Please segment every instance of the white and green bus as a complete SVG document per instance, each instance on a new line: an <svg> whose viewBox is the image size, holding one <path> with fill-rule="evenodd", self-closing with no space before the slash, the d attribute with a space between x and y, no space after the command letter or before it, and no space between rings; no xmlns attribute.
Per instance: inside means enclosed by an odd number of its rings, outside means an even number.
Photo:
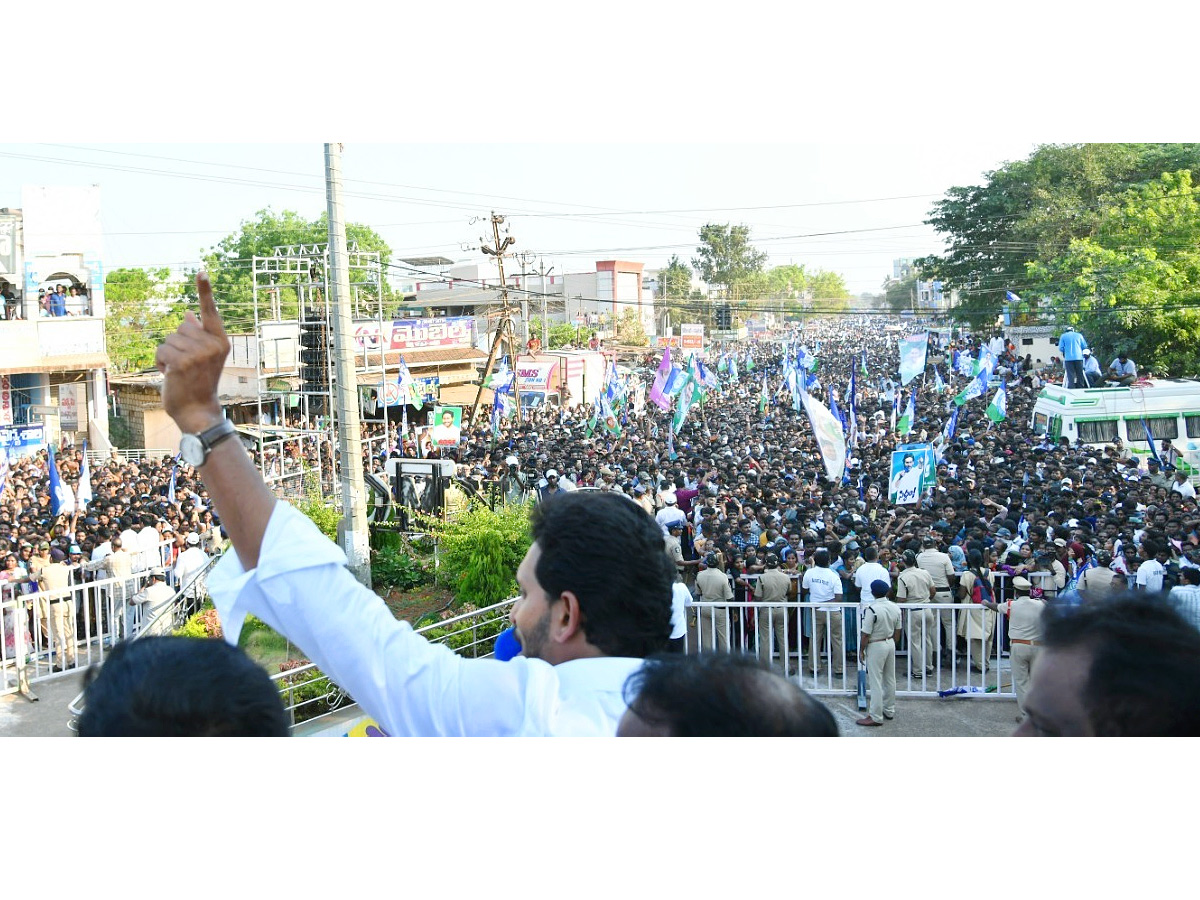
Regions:
<svg viewBox="0 0 1200 900"><path fill-rule="evenodd" d="M1130 386L1077 389L1067 389L1051 384L1040 393L1034 405L1032 427L1036 435L1048 434L1054 440L1065 437L1073 443L1102 446L1120 438L1131 455L1145 456L1151 452L1146 433L1147 426L1157 448L1161 448L1163 440L1169 440L1180 455L1176 464L1193 478L1200 474L1200 379L1156 379Z"/></svg>

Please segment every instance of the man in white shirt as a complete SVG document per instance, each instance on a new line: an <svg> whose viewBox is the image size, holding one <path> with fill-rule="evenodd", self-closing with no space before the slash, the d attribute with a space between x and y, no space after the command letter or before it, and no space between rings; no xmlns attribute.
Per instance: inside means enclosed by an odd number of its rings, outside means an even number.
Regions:
<svg viewBox="0 0 1200 900"><path fill-rule="evenodd" d="M295 643L391 735L438 736L614 735L626 707L622 686L647 655L666 649L670 633L674 567L664 552L661 528L636 505L615 494L572 492L540 505L532 517L533 543L515 574L521 593L510 614L523 654L508 661L466 659L415 634L408 623L396 620L381 598L353 579L344 553L297 510L276 500L237 441L222 440L209 450L198 467L236 552L226 554L207 580L228 642L236 642L246 615L252 613ZM203 324L192 312L158 350L155 364L164 375L163 405L184 434L197 434L220 424L223 417L217 389L229 346L205 273L197 277Z"/></svg>
<svg viewBox="0 0 1200 900"><path fill-rule="evenodd" d="M186 548L179 555L173 568L173 582L177 590L187 589L189 598L193 599L198 595L199 585L195 583L195 577L208 563L208 556L200 547L199 535L194 532L188 534L185 540Z"/></svg>
<svg viewBox="0 0 1200 900"><path fill-rule="evenodd" d="M1171 486L1171 491L1179 494L1186 499L1191 499L1196 497L1196 493L1195 489L1188 480L1187 475L1181 471L1176 471L1173 484Z"/></svg>
<svg viewBox="0 0 1200 900"><path fill-rule="evenodd" d="M661 527L663 535L668 535L671 524L677 522L682 526L686 523L686 515L678 508L676 494L672 491L665 491L660 496L665 506L654 517Z"/></svg>
<svg viewBox="0 0 1200 900"><path fill-rule="evenodd" d="M892 584L889 570L877 562L877 548L870 546L863 549L862 556L864 561L854 573L853 582L860 592L860 612L875 601L871 586L874 581L881 580L887 582L890 588Z"/></svg>
<svg viewBox="0 0 1200 900"><path fill-rule="evenodd" d="M1141 551L1144 560L1138 567L1135 580L1136 588L1139 592L1157 593L1162 590L1163 579L1165 571L1163 566L1155 558L1157 549L1152 542L1148 541L1142 544Z"/></svg>
<svg viewBox="0 0 1200 900"><path fill-rule="evenodd" d="M834 604L841 604L843 595L841 579L830 568L829 550L822 548L814 552L813 567L805 571L802 583L806 602L825 604L813 610L814 621L813 636L812 663L814 670L819 667L820 654L828 648L830 667L834 676L843 675L844 651L844 619L842 607Z"/></svg>

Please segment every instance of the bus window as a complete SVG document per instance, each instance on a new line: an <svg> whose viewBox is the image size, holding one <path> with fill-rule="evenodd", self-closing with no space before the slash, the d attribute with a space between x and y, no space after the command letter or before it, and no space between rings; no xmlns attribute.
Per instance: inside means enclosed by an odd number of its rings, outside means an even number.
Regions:
<svg viewBox="0 0 1200 900"><path fill-rule="evenodd" d="M1118 437L1118 422L1116 418L1103 420L1083 421L1077 421L1078 433L1079 440L1085 443L1110 443Z"/></svg>
<svg viewBox="0 0 1200 900"><path fill-rule="evenodd" d="M1046 433L1048 422L1048 415L1041 413L1035 413L1034 417L1033 430L1034 434L1039 435Z"/></svg>
<svg viewBox="0 0 1200 900"><path fill-rule="evenodd" d="M1142 425L1143 421L1148 425L1150 432L1155 441L1177 439L1179 435L1178 418L1173 416L1171 417L1148 417L1144 420L1133 418L1126 418L1126 429L1131 442L1146 442L1146 428Z"/></svg>
<svg viewBox="0 0 1200 900"><path fill-rule="evenodd" d="M1186 434L1188 438L1200 438L1200 415L1189 415L1185 416Z"/></svg>
<svg viewBox="0 0 1200 900"><path fill-rule="evenodd" d="M1061 416L1055 415L1051 417L1049 425L1049 435L1052 440L1057 442L1061 436L1062 421Z"/></svg>

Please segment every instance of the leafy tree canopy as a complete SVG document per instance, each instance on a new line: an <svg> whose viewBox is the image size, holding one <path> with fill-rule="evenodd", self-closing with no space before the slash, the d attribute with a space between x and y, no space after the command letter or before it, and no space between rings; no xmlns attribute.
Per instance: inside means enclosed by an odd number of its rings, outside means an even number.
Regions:
<svg viewBox="0 0 1200 900"><path fill-rule="evenodd" d="M748 226L710 223L701 227L699 234L700 244L692 261L692 266L704 281L711 285L721 285L726 298L735 300L756 295L753 289L767 259L767 254L754 248L750 243L750 230Z"/></svg>
<svg viewBox="0 0 1200 900"><path fill-rule="evenodd" d="M118 268L107 273L105 280L106 315L105 324L107 348L113 371L123 373L152 369L158 344L182 322L186 308L183 286L188 281L170 283L170 269Z"/></svg>
<svg viewBox="0 0 1200 900"><path fill-rule="evenodd" d="M286 210L278 214L269 209L257 211L255 218L243 221L238 229L209 250L204 259L213 283L214 292L229 331L250 330L254 324L252 261L253 256L270 257L276 247L303 244L326 244L328 240L328 221L325 211L315 220L307 220L294 211ZM352 294L358 296L361 312L367 312L361 307L380 302L379 293L382 288L382 300L386 305L393 297L387 278L392 251L383 238L367 226L355 223L346 223L347 243L363 251L379 251L382 270L382 286L369 283L372 274L360 269L350 270ZM296 315L297 302L294 291L281 290L282 312L285 317ZM265 285L259 284L260 319L267 306ZM296 275L279 274L276 282L282 286L295 283Z"/></svg>

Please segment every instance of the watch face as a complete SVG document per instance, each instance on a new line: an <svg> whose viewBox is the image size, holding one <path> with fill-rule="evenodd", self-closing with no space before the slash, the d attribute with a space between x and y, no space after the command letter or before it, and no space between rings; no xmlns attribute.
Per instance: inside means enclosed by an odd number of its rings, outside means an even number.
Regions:
<svg viewBox="0 0 1200 900"><path fill-rule="evenodd" d="M193 467L197 467L203 464L206 456L203 445L197 436L189 433L182 435L180 442L180 455L184 462Z"/></svg>

